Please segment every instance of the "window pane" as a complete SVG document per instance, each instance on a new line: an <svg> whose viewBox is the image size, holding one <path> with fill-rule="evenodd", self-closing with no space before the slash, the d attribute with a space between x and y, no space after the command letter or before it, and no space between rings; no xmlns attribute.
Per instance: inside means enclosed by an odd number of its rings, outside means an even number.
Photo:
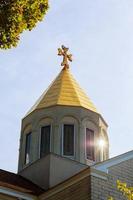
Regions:
<svg viewBox="0 0 133 200"><path fill-rule="evenodd" d="M41 130L41 142L40 153L40 157L42 157L49 153L50 151L50 134L51 126L44 126L46 127L42 127Z"/></svg>
<svg viewBox="0 0 133 200"><path fill-rule="evenodd" d="M87 128L86 131L86 153L87 159L94 160L94 131L91 130Z"/></svg>
<svg viewBox="0 0 133 200"><path fill-rule="evenodd" d="M25 153L25 164L28 164L30 161L30 155L31 141L31 133L30 133L26 135L26 140Z"/></svg>
<svg viewBox="0 0 133 200"><path fill-rule="evenodd" d="M63 155L72 156L74 155L74 125L64 125L63 141Z"/></svg>

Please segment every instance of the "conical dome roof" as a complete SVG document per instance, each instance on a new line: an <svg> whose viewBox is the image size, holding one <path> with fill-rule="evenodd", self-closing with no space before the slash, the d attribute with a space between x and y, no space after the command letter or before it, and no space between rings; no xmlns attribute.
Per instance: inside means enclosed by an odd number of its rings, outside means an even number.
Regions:
<svg viewBox="0 0 133 200"><path fill-rule="evenodd" d="M71 106L82 107L98 113L97 109L85 93L80 87L78 83L76 81L68 68L63 68L59 74L49 87L42 95L35 104L30 110L27 114L27 115L29 114L35 110L49 107L58 105L67 106Z"/></svg>

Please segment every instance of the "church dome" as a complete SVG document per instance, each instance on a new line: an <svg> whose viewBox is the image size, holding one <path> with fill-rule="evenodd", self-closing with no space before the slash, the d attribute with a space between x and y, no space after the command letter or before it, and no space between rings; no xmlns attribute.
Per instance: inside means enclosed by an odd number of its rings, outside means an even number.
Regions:
<svg viewBox="0 0 133 200"><path fill-rule="evenodd" d="M72 55L68 53L68 48L62 46L62 50L60 47L58 50L58 55L63 55L63 61L60 65L64 67L63 68L45 92L41 96L35 104L29 111L22 121L21 136L20 144L19 165L18 169L20 171L31 164L38 160L44 160L43 157L45 158L48 154L53 153L59 156L68 158L69 159L77 161L83 164L91 165L95 162L98 162L107 159L109 154L109 145L107 133L107 125L106 123L90 99L81 88L77 82L74 78L70 71L68 61L72 61ZM102 141L105 145L104 149L100 149L98 141Z"/></svg>
<svg viewBox="0 0 133 200"><path fill-rule="evenodd" d="M27 114L28 115L32 112L36 110L58 105L63 106L73 106L85 108L94 112L98 113L97 109L96 108L90 99L81 88L77 82L74 78L69 69L70 68L63 68L56 78L51 84L48 88L41 96L37 101L33 107L31 108Z"/></svg>

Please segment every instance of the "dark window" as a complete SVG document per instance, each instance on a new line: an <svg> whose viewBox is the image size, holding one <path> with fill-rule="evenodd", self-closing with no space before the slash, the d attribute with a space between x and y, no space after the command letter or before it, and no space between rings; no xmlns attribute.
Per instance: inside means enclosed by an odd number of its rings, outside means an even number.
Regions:
<svg viewBox="0 0 133 200"><path fill-rule="evenodd" d="M95 161L94 160L94 131L91 130L87 128L86 131L86 155L87 159Z"/></svg>
<svg viewBox="0 0 133 200"><path fill-rule="evenodd" d="M73 156L74 154L74 125L64 125L63 140L63 155L69 156Z"/></svg>
<svg viewBox="0 0 133 200"><path fill-rule="evenodd" d="M47 126L45 126L41 128L41 140L40 153L40 157L42 157L49 153L50 151L50 136L51 126L49 125Z"/></svg>
<svg viewBox="0 0 133 200"><path fill-rule="evenodd" d="M25 152L25 164L31 163L30 162L30 158L31 160L30 155L31 151L30 153L31 149L31 133L27 133L29 134L26 134L26 139Z"/></svg>

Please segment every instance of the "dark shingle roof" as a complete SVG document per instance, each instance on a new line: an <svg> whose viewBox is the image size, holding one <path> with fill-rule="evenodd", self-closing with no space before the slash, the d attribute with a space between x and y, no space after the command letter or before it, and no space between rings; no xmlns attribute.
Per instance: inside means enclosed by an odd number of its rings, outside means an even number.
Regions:
<svg viewBox="0 0 133 200"><path fill-rule="evenodd" d="M0 169L0 186L1 186L17 190L18 191L19 191L33 195L39 195L44 192L44 190L35 184L25 178L20 175L10 172L3 170Z"/></svg>

